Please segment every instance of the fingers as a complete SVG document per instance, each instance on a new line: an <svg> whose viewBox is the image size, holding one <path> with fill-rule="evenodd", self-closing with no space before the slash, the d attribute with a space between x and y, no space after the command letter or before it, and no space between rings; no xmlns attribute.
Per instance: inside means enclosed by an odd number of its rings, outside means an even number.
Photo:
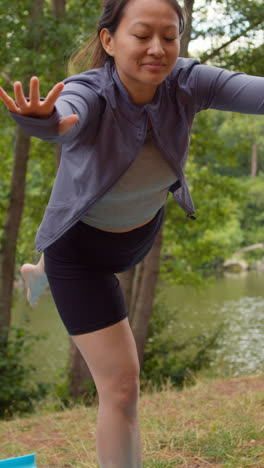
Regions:
<svg viewBox="0 0 264 468"><path fill-rule="evenodd" d="M31 105L35 106L35 107L39 104L40 100L39 83L38 78L36 77L32 77L30 81L30 94L29 96Z"/></svg>
<svg viewBox="0 0 264 468"><path fill-rule="evenodd" d="M28 105L24 95L23 90L21 83L17 81L17 82L14 83L14 87L15 99L17 104L21 110L22 111L28 108Z"/></svg>
<svg viewBox="0 0 264 468"><path fill-rule="evenodd" d="M19 111L15 103L12 98L8 96L6 92L0 86L0 97L1 99L9 110L14 113L19 113Z"/></svg>
<svg viewBox="0 0 264 468"><path fill-rule="evenodd" d="M57 83L48 94L43 105L44 105L48 108L53 108L55 103L58 98L64 87L64 83L62 82L58 83Z"/></svg>
<svg viewBox="0 0 264 468"><path fill-rule="evenodd" d="M23 110L28 108L28 105L23 92L22 86L20 82L15 82L14 85L14 90L16 102L0 87L0 97L9 110L14 113L20 114Z"/></svg>
<svg viewBox="0 0 264 468"><path fill-rule="evenodd" d="M24 95L22 84L18 81L14 82L14 86L15 102L0 86L0 97L9 110L14 113L25 115L47 116L51 115L54 108L54 105L64 87L64 83L62 82L56 84L48 94L44 101L40 101L39 81L37 77L33 76L30 81L30 85L29 100L27 101Z"/></svg>

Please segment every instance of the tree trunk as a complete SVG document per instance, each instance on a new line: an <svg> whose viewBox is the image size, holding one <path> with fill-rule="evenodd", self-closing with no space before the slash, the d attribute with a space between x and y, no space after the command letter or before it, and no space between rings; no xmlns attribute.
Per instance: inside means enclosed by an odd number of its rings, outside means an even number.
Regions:
<svg viewBox="0 0 264 468"><path fill-rule="evenodd" d="M16 133L16 142L10 193L10 198L4 228L3 240L1 246L0 294L0 331L5 327L9 327L11 319L11 310L13 289L15 268L16 245L20 223L23 211L27 165L30 147L30 137L27 135L18 127Z"/></svg>
<svg viewBox="0 0 264 468"><path fill-rule="evenodd" d="M184 0L185 20L185 27L184 32L182 36L181 41L180 56L183 57L188 57L188 49L191 37L192 25L192 18L193 12L194 0Z"/></svg>
<svg viewBox="0 0 264 468"><path fill-rule="evenodd" d="M71 337L69 335L70 347L70 386L69 391L71 396L75 398L82 395L84 391L83 385L86 380L93 380L92 376L86 363L78 349L74 343ZM66 13L66 0L52 0L51 5L54 17L62 21ZM61 145L55 143L55 151L56 155L57 167L58 169L60 162L60 155ZM63 47L63 44L58 43L56 47Z"/></svg>
<svg viewBox="0 0 264 468"><path fill-rule="evenodd" d="M151 250L141 263L136 266L131 291L132 289L129 311L129 319L131 328L136 342L140 365L141 370L142 369L144 356L144 352L148 331L150 318L152 313L159 268L160 252L162 244L162 240L163 236L161 227L160 231Z"/></svg>
<svg viewBox="0 0 264 468"><path fill-rule="evenodd" d="M16 246L19 229L23 211L25 190L25 184L30 145L30 137L27 135L18 127L16 131L16 141L11 183L9 204L7 210L6 217L4 225L3 240L0 247L0 259L1 263L0 268L0 334L6 338L7 343L7 334L2 327L10 327L12 298L13 292L15 265ZM37 49L41 42L41 38L39 34L39 29L36 23L37 19L41 16L44 4L44 0L34 0L31 7L30 22L28 33L28 39L27 48L30 50ZM31 75L29 71L22 81L22 84L25 94L29 95L29 82Z"/></svg>
<svg viewBox="0 0 264 468"><path fill-rule="evenodd" d="M252 149L252 165L251 178L254 179L257 175L257 145L258 144L254 143Z"/></svg>
<svg viewBox="0 0 264 468"><path fill-rule="evenodd" d="M51 4L54 17L59 19L60 18L65 15L66 11L66 0L52 0Z"/></svg>

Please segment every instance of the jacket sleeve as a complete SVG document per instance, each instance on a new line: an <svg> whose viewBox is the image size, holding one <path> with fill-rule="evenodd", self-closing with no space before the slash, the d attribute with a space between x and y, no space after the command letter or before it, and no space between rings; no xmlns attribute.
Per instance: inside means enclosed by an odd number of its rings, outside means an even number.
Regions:
<svg viewBox="0 0 264 468"><path fill-rule="evenodd" d="M23 116L8 111L10 115L25 133L49 142L59 143L59 144L72 142L83 130L89 127L89 123L98 117L100 113L100 107L99 96L90 89L77 83L70 83L65 85L64 89L55 103L53 114L49 118L45 119ZM58 133L58 123L71 114L77 114L79 119L75 125L67 132L61 136Z"/></svg>
<svg viewBox="0 0 264 468"><path fill-rule="evenodd" d="M219 110L251 114L264 114L264 77L253 76L242 73L231 72L217 67L202 65L198 65L194 67L195 76L192 82L195 102L197 106L197 112L210 108Z"/></svg>

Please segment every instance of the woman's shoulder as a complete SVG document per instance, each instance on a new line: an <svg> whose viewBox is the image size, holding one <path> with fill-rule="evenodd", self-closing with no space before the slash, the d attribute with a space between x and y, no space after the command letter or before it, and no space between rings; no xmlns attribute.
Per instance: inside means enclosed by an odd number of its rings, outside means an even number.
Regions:
<svg viewBox="0 0 264 468"><path fill-rule="evenodd" d="M168 77L167 77L165 86L166 86L172 99L174 99L176 95L188 96L192 96L192 91L195 86L196 80L197 70L201 65L199 60L192 58L178 57L175 65L172 71Z"/></svg>
<svg viewBox="0 0 264 468"><path fill-rule="evenodd" d="M196 72L195 71L196 67L201 65L201 64L198 59L192 58L178 57L178 58L174 67L171 73L168 77L169 81L177 79L183 79L187 77L191 74Z"/></svg>
<svg viewBox="0 0 264 468"><path fill-rule="evenodd" d="M84 87L88 90L92 91L97 94L101 95L102 91L109 82L111 75L110 70L105 65L104 67L92 69L87 71L84 71L78 74L70 76L63 80L63 82L67 87L68 90L70 85L72 89L80 89L80 86ZM81 92L84 92L83 88Z"/></svg>

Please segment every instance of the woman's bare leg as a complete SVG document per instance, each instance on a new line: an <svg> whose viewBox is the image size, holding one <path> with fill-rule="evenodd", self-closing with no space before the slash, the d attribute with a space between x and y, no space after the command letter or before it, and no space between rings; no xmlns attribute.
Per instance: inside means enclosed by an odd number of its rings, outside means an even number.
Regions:
<svg viewBox="0 0 264 468"><path fill-rule="evenodd" d="M99 398L99 406L96 436L97 454L100 468L142 468L141 440L138 414L139 394L139 364L135 341L127 318L118 323L96 332L71 337L82 354L93 376Z"/></svg>
<svg viewBox="0 0 264 468"><path fill-rule="evenodd" d="M29 264L25 264L20 268L21 275L25 282L27 290L27 298L32 307L37 304L37 300L45 288L48 284L47 277L44 270L44 255L42 254L40 259L37 265Z"/></svg>

